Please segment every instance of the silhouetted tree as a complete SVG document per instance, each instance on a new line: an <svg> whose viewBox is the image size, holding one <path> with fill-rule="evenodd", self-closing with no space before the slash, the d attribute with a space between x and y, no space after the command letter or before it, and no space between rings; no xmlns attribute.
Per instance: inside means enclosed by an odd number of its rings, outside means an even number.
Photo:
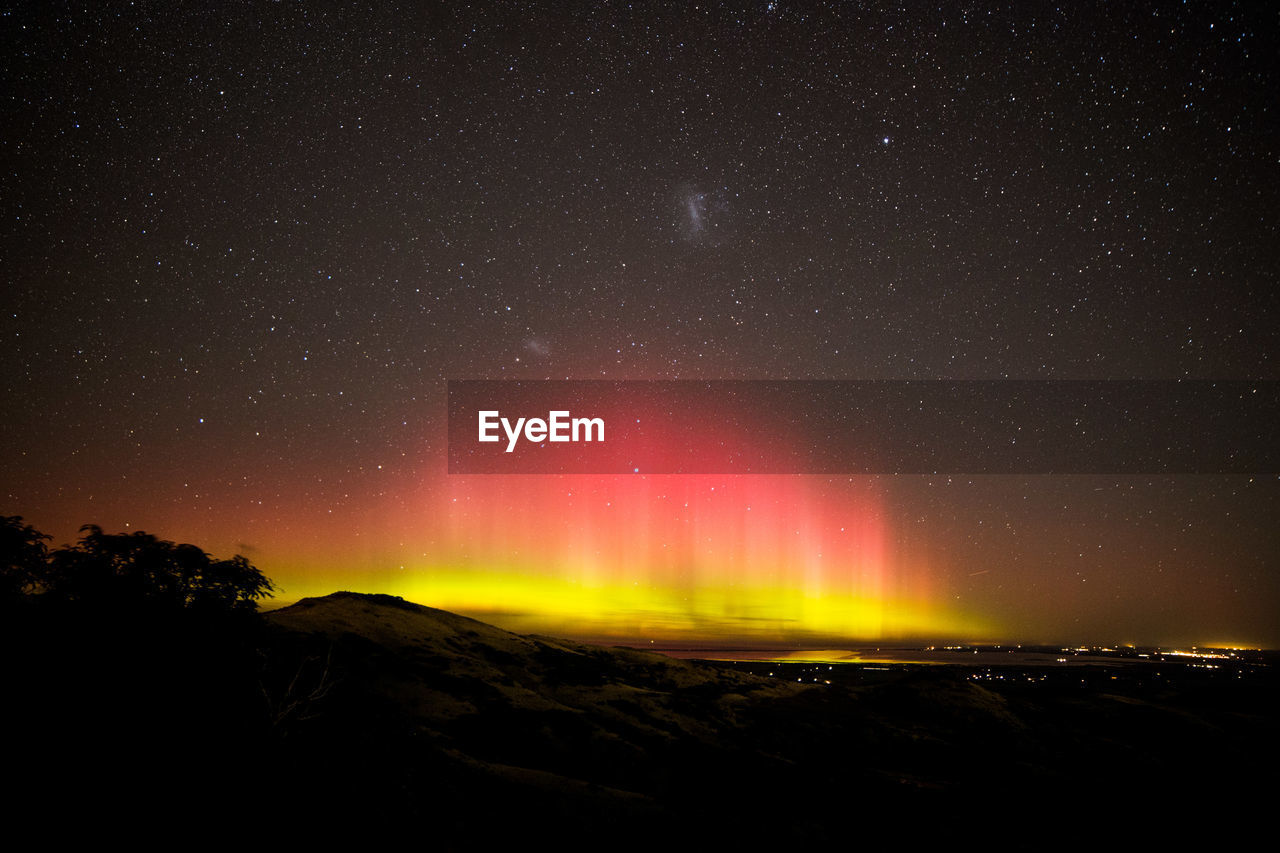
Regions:
<svg viewBox="0 0 1280 853"><path fill-rule="evenodd" d="M43 588L48 573L48 549L44 542L50 537L25 524L22 516L0 516L0 600L8 601L25 594L30 594Z"/></svg>
<svg viewBox="0 0 1280 853"><path fill-rule="evenodd" d="M217 560L194 545L173 543L144 532L111 534L94 525L84 526L76 543L48 551L45 536L16 518L0 518L0 577L9 595L0 608L0 648L5 649L4 701L0 702L0 731L6 735L4 763L11 776L31 781L39 791L57 791L67 815L81 821L99 803L101 818L146 806L149 821L191 815L198 804L214 813L232 808L233 779L242 782L244 746L266 742L279 712L267 705L258 678L270 629L255 612L259 600L272 594L273 584L243 556ZM298 715L314 692L298 694Z"/></svg>
<svg viewBox="0 0 1280 853"><path fill-rule="evenodd" d="M274 588L270 581L244 557L238 555L228 560L216 560L196 546L163 540L144 532L108 534L96 525L85 525L79 543L55 550L49 559L42 586L53 599L91 603L132 604L145 603L173 609L183 608L208 612L255 610L259 599L270 596Z"/></svg>

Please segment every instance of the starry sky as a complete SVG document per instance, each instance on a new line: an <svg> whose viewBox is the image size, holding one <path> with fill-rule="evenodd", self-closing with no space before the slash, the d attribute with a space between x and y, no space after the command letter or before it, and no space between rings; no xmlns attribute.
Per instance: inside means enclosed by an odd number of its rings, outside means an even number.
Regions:
<svg viewBox="0 0 1280 853"><path fill-rule="evenodd" d="M219 557L242 552L278 583L282 601L342 588L393 593L518 628L592 638L679 644L794 644L904 638L1280 645L1280 484L1273 475L866 477L767 476L513 477L446 474L446 379L1279 379L1277 9L1268 3L776 3L737 4L318 3L4 4L0 192L0 353L6 413L0 421L2 507L67 543L84 522L197 543Z"/></svg>

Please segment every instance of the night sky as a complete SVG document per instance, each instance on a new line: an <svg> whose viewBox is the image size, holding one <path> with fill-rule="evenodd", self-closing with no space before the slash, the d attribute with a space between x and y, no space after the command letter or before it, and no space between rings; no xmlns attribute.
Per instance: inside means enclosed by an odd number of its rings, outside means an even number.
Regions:
<svg viewBox="0 0 1280 853"><path fill-rule="evenodd" d="M4 5L0 354L6 407L0 422L0 507L68 543L84 522L197 543L218 557L242 552L280 585L282 601L342 588L388 592L525 630L663 644L806 644L888 638L1280 645L1280 481L1273 475L945 477L714 476L514 477L446 475L445 379L1280 379L1276 6L1264 3L752 4L375 4L368 9L316 3L72 5L41 2Z"/></svg>

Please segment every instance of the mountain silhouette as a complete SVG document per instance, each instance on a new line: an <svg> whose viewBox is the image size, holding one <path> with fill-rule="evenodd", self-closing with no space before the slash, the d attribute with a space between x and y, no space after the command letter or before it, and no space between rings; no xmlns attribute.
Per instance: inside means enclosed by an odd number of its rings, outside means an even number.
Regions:
<svg viewBox="0 0 1280 853"><path fill-rule="evenodd" d="M990 690L950 667L915 669L885 683L851 687L755 675L734 666L673 659L659 654L515 634L472 619L388 597L342 592L268 613L283 661L307 661L293 691L304 701L281 721L285 742L327 746L345 742L357 766L322 764L307 772L321 778L326 767L388 783L369 786L363 808L396 820L409 815L447 827L450 838L473 838L478 826L500 840L504 830L553 832L585 840L626 827L625 839L639 846L672 832L710 844L733 838L782 842L836 840L852 822L876 815L879 830L908 825L917 833L950 831L912 818L921 811L958 816L999 804L1010 825L1039 812L1043 803L1122 786L1132 807L1150 792L1238 771L1255 759L1258 743L1276 744L1274 721L1240 714L1256 697L1217 698L1209 704L1169 692L1157 701L1074 689L1021 695ZM492 804L509 819L500 827L477 817L476 802Z"/></svg>
<svg viewBox="0 0 1280 853"><path fill-rule="evenodd" d="M131 824L178 839L195 828L298 838L339 831L425 832L436 849L491 849L543 839L562 850L836 843L855 834L863 842L943 842L979 816L1002 831L1043 834L1050 813L1053 834L1087 833L1088 824L1061 817L1064 803L1137 815L1160 812L1171 793L1208 785L1240 815L1254 814L1263 790L1250 781L1267 768L1278 744L1274 679L1208 690L1165 683L1139 693L1062 684L996 687L977 683L964 667L919 667L861 677L796 680L801 668L684 661L653 653L516 634L469 618L387 596L340 592L258 615L207 623L167 611L156 618L37 620L5 625L12 701L3 708L13 777L24 781L13 809L37 824L75 815L77 827Z"/></svg>

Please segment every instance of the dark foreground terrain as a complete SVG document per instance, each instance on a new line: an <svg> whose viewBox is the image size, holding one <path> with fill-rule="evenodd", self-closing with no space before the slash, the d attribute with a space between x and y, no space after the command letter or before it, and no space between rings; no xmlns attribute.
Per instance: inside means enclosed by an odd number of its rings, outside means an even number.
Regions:
<svg viewBox="0 0 1280 853"><path fill-rule="evenodd" d="M562 848L618 849L810 842L853 847L878 838L917 843L977 833L1008 849L1074 834L1174 832L1195 813L1225 828L1260 823L1269 812L1278 732L1275 675L1237 683L1165 682L1145 690L1070 689L976 679L958 667L910 668L873 682L802 683L740 666L683 661L649 653L512 634L477 621L384 596L338 593L265 614L202 622L146 614L19 614L5 625L7 773L19 790L4 805L8 818L60 832L132 838L153 834L301 837L329 831L413 831L432 849L485 849L543 838Z"/></svg>

